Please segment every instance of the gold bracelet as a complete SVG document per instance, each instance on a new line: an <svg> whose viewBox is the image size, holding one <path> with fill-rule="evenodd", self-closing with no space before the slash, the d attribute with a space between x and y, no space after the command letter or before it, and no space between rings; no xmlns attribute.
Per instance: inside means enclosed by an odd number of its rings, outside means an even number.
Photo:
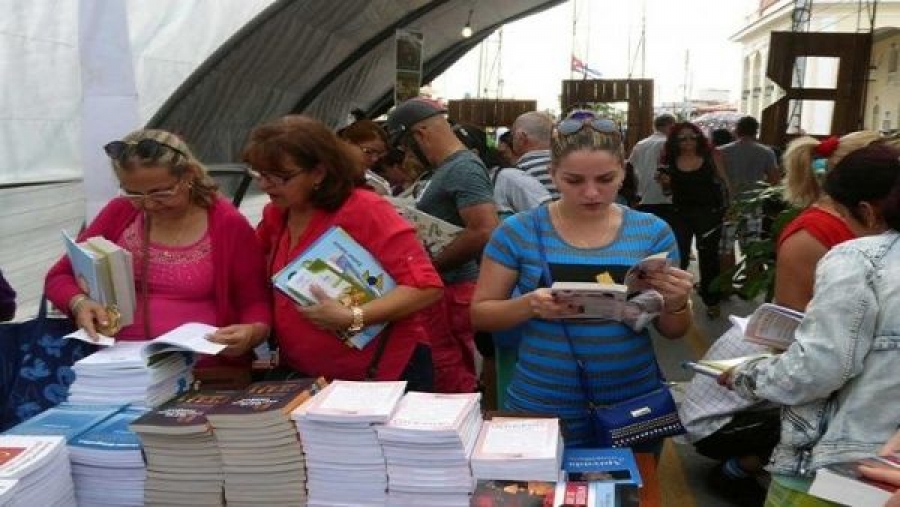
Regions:
<svg viewBox="0 0 900 507"><path fill-rule="evenodd" d="M684 305L680 309L672 311L666 311L665 313L669 315L682 315L692 310L692 306L689 298Z"/></svg>
<svg viewBox="0 0 900 507"><path fill-rule="evenodd" d="M364 318L364 310L359 306L352 306L350 308L352 316L352 321L350 326L347 330L348 332L355 333L361 331L365 327Z"/></svg>
<svg viewBox="0 0 900 507"><path fill-rule="evenodd" d="M80 294L75 296L70 300L69 304L69 308L73 316L76 316L81 305L85 302L91 298L84 294Z"/></svg>

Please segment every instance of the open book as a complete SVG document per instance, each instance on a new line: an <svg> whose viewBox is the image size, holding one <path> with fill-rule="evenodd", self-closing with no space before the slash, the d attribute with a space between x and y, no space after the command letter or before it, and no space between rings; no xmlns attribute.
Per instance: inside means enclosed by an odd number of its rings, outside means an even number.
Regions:
<svg viewBox="0 0 900 507"><path fill-rule="evenodd" d="M794 340L794 333L805 315L795 310L770 303L763 303L747 318L732 316L730 318L731 322L743 331L745 340L779 350L786 350Z"/></svg>
<svg viewBox="0 0 900 507"><path fill-rule="evenodd" d="M463 229L460 227L417 209L414 200L401 198L388 198L399 214L412 223L415 228L418 237L432 257L438 255L448 244L452 242Z"/></svg>
<svg viewBox="0 0 900 507"><path fill-rule="evenodd" d="M682 367L693 370L698 373L716 378L728 371L732 368L752 360L763 358L772 357L772 354L765 353L761 354L757 354L728 359L705 359L694 361L683 361Z"/></svg>
<svg viewBox="0 0 900 507"><path fill-rule="evenodd" d="M550 289L558 301L576 306L579 310L578 314L567 318L573 320L610 320L624 322L636 330L641 330L663 310L664 300L660 293L652 289L646 280L647 274L664 270L671 266L671 261L664 251L647 257L628 269L622 284L616 283L608 273L598 274L596 282L554 282Z"/></svg>
<svg viewBox="0 0 900 507"><path fill-rule="evenodd" d="M104 237L93 237L78 243L63 230L63 237L67 253L77 280L82 289L94 300L109 308L115 308L119 315L119 328L132 324L136 304L132 253Z"/></svg>
<svg viewBox="0 0 900 507"><path fill-rule="evenodd" d="M305 251L272 277L274 286L302 306L311 306L317 302L311 291L312 286L318 286L330 297L347 307L362 305L379 297L396 287L395 281L372 255L340 227L332 227ZM349 346L362 349L384 329L385 324L374 324L357 333L345 333L338 336Z"/></svg>
<svg viewBox="0 0 900 507"><path fill-rule="evenodd" d="M140 354L144 361L157 354L174 351L184 351L215 355L225 349L226 345L215 343L210 341L206 338L216 332L218 328L210 325L198 323L186 323L152 340L143 343L140 349ZM110 337L103 336L97 341L92 340L83 329L79 330L64 337L71 339L78 339L89 343L107 346L115 345L116 341Z"/></svg>

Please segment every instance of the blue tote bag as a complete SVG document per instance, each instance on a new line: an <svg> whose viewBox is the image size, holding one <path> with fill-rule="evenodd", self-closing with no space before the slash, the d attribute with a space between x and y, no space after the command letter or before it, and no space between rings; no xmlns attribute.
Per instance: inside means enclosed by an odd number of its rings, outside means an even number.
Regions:
<svg viewBox="0 0 900 507"><path fill-rule="evenodd" d="M78 340L65 340L61 337L76 330L75 324L69 318L47 318L47 298L42 298L37 318L25 322L0 324L0 433L5 430L67 399L69 387L75 377L71 366L78 360L97 350L97 346Z"/></svg>

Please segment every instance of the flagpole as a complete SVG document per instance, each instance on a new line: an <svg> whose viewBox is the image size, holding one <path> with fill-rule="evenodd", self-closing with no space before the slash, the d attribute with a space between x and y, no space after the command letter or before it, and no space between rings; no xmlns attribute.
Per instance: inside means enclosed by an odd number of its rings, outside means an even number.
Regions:
<svg viewBox="0 0 900 507"><path fill-rule="evenodd" d="M573 11L572 12L572 36L571 41L572 45L571 49L569 66L570 68L570 75L569 80L574 79L574 71L572 63L575 56L576 35L577 31L577 0L572 0Z"/></svg>

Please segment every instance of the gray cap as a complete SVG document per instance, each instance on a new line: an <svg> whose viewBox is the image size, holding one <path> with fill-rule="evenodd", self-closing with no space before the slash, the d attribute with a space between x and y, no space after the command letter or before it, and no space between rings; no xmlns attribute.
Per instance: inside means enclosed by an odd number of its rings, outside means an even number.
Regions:
<svg viewBox="0 0 900 507"><path fill-rule="evenodd" d="M389 113L385 127L389 136L391 145L397 145L400 141L412 128L416 124L424 120L440 114L447 113L446 109L442 108L436 101L418 98L414 98L406 101L397 106L394 110Z"/></svg>

